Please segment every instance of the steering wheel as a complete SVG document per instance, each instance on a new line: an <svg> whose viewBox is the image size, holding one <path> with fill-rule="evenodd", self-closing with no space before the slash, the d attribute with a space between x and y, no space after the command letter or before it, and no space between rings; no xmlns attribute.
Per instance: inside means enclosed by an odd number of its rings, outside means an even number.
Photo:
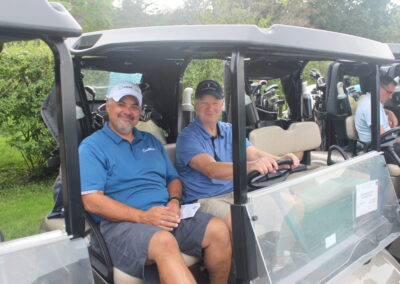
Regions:
<svg viewBox="0 0 400 284"><path fill-rule="evenodd" d="M392 146L395 142L396 144L396 140L400 133L400 127L397 127L393 128L380 135L380 141L381 147L385 147Z"/></svg>
<svg viewBox="0 0 400 284"><path fill-rule="evenodd" d="M400 127L396 127L391 129L380 135L380 144L382 148L382 150L388 154L392 157L396 164L400 166L400 159L396 152L394 150L394 145L396 141L400 134ZM370 150L371 148L371 142L368 143L364 145L364 150L362 151L366 152Z"/></svg>
<svg viewBox="0 0 400 284"><path fill-rule="evenodd" d="M268 173L262 176L258 171L254 171L248 174L247 180L248 182L248 191L252 191L256 189L263 188L267 187L279 182L286 180L291 173L303 171L307 169L306 165L301 165L293 169L287 168L282 168L278 169L275 173ZM284 158L276 160L278 166L285 165L292 165L293 161L289 158Z"/></svg>

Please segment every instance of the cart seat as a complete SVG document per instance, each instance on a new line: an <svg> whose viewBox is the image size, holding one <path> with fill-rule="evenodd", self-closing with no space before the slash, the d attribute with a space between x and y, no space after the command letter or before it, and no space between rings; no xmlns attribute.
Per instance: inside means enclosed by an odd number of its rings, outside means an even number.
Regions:
<svg viewBox="0 0 400 284"><path fill-rule="evenodd" d="M347 117L345 122L346 128L346 134L348 138L349 139L354 141L354 145L356 145L358 141L359 142L363 144L362 142L358 140L358 137L355 125L355 118L354 116L351 116ZM398 165L394 164L387 164L391 179L397 194L399 195L400 191L400 168Z"/></svg>
<svg viewBox="0 0 400 284"><path fill-rule="evenodd" d="M252 144L259 149L277 156L281 156L287 153L295 153L304 152L304 157L311 156L306 162L304 158L302 162L308 165L310 169L328 165L326 164L328 153L321 151L313 151L321 145L321 137L318 125L314 122L297 122L291 124L287 130L285 130L278 126L269 126L256 129L250 132L249 139ZM332 158L334 162L344 161L344 158L339 154L333 151Z"/></svg>

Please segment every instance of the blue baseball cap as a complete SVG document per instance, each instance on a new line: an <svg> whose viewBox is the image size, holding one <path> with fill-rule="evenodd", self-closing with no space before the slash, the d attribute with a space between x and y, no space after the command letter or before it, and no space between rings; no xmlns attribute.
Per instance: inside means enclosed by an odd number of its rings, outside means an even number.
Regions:
<svg viewBox="0 0 400 284"><path fill-rule="evenodd" d="M209 95L213 95L218 99L224 99L224 97L223 92L221 87L216 81L210 80L205 80L201 82L197 86L195 94L195 98L199 98L204 95L209 94Z"/></svg>

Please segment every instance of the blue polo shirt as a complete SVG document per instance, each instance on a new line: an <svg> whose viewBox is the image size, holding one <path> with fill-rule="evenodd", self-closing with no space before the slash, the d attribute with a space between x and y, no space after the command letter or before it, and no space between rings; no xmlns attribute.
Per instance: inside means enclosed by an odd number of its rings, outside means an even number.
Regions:
<svg viewBox="0 0 400 284"><path fill-rule="evenodd" d="M80 145L79 150L81 185L82 194L88 193L92 191L104 190L104 194L113 199L130 206L138 209L145 210L155 206L165 205L167 203L169 196L167 189L167 184L173 180L179 178L178 174L172 165L161 143L151 134L134 129L134 139L132 143L122 138L108 127L106 123L104 127L85 139ZM95 216L96 221L102 220L99 216Z"/></svg>
<svg viewBox="0 0 400 284"><path fill-rule="evenodd" d="M185 202L190 202L202 198L206 198L231 192L233 189L233 180L221 180L209 178L196 170L191 168L189 164L193 157L199 154L205 153L215 158L215 154L218 158L217 161L228 162L232 162L232 124L218 121L218 125L219 135L214 139L215 151L214 155L214 148L211 135L205 129L197 118L187 126L179 135L176 144L176 167L184 185L183 198ZM246 138L246 147L252 145Z"/></svg>
<svg viewBox="0 0 400 284"><path fill-rule="evenodd" d="M355 117L355 125L359 139L361 141L366 143L371 141L371 96L368 92L359 102L357 106ZM390 130L389 122L385 113L384 108L381 102L379 107L380 115L380 124L384 129L386 131Z"/></svg>

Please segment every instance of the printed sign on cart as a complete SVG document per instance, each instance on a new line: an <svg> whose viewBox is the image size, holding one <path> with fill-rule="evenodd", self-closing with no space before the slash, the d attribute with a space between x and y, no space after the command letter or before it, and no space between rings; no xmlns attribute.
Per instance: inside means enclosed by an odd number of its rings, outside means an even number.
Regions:
<svg viewBox="0 0 400 284"><path fill-rule="evenodd" d="M375 180L360 184L356 186L356 216L357 218L366 214L374 211L377 210L378 206L378 180Z"/></svg>

